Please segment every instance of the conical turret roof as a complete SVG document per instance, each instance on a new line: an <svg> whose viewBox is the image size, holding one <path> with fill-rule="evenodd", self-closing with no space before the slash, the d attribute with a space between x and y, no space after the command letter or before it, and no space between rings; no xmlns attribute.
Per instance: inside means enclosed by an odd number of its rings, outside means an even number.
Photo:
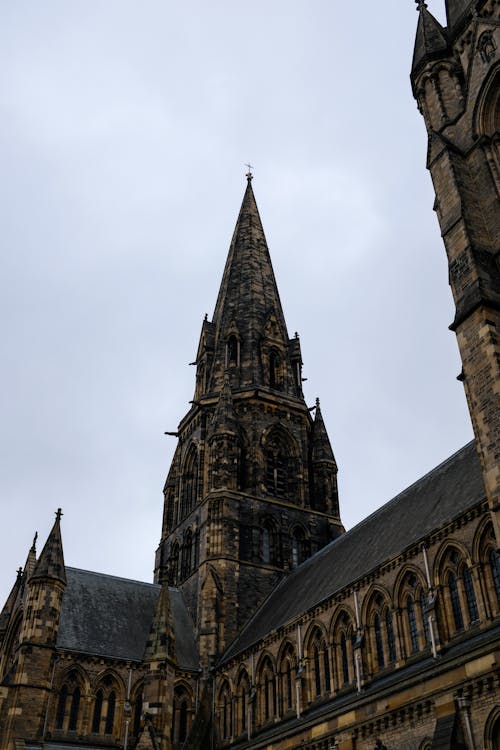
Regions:
<svg viewBox="0 0 500 750"><path fill-rule="evenodd" d="M319 400L317 398L316 403L315 417L313 425L312 448L312 462L328 462L336 465L334 454L331 445L326 429L322 415Z"/></svg>
<svg viewBox="0 0 500 750"><path fill-rule="evenodd" d="M415 72L420 65L429 57L437 57L447 51L448 44L445 31L441 25L427 9L427 4L422 0L418 0L419 17L416 34L412 66L412 72Z"/></svg>
<svg viewBox="0 0 500 750"><path fill-rule="evenodd" d="M60 521L62 514L61 509L58 509L55 522L48 537L34 570L32 576L32 580L41 578L58 580L66 584L66 576L61 534L60 525Z"/></svg>

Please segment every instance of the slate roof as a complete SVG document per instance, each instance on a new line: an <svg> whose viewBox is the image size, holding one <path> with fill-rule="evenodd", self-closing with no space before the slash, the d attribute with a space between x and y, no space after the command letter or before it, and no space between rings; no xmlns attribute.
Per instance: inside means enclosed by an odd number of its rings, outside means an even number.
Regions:
<svg viewBox="0 0 500 750"><path fill-rule="evenodd" d="M56 647L62 649L89 654L135 661L142 661L161 586L78 569L66 567L67 584L63 598L61 615ZM181 592L175 589L169 589L174 624L175 654L179 666L186 668L198 668L198 658L192 622L187 611Z"/></svg>
<svg viewBox="0 0 500 750"><path fill-rule="evenodd" d="M286 624L387 561L393 558L435 530L485 499L485 490L475 444L471 442L433 470L372 514L348 532L342 535L311 557L281 581L230 647L222 659L226 661L259 640L272 631Z"/></svg>

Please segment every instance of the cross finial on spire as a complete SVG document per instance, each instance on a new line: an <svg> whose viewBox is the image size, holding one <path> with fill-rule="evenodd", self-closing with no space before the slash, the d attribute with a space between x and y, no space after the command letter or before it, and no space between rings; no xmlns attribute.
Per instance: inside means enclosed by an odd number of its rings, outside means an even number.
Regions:
<svg viewBox="0 0 500 750"><path fill-rule="evenodd" d="M316 397L316 407L319 408L320 406L320 401L319 397Z"/></svg>
<svg viewBox="0 0 500 750"><path fill-rule="evenodd" d="M417 5L417 11L422 11L423 9L427 8L427 2L426 4L425 0L415 0L415 2Z"/></svg>
<svg viewBox="0 0 500 750"><path fill-rule="evenodd" d="M61 508L58 508L56 514L56 521L60 521L63 514Z"/></svg>
<svg viewBox="0 0 500 750"><path fill-rule="evenodd" d="M34 536L32 545L31 549L32 551L36 551L36 544L38 537L38 532L36 531Z"/></svg>
<svg viewBox="0 0 500 750"><path fill-rule="evenodd" d="M246 163L245 165L248 169L248 171L245 175L249 183L253 178L253 172L252 174L253 167L250 163Z"/></svg>

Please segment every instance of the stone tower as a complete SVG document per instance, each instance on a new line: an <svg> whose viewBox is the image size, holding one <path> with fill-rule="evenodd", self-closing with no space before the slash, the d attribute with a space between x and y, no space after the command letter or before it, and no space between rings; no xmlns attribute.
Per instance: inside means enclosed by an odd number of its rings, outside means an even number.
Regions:
<svg viewBox="0 0 500 750"><path fill-rule="evenodd" d="M249 176L248 182L232 239L212 321L204 319L196 359L196 383L193 404L178 427L178 443L164 490L165 501L162 535L156 558L156 582L175 584L182 589L195 623L202 664L206 666L221 655L284 572L297 565L344 531L339 516L336 463L319 407L307 408L302 391L302 360L298 335L289 338L266 241Z"/></svg>
<svg viewBox="0 0 500 750"><path fill-rule="evenodd" d="M456 334L463 365L460 377L464 384L481 463L498 547L500 543L500 271L499 261L500 241L500 5L498 0L446 0L447 28L443 27L431 14L423 0L417 0L419 15L411 77L413 91L428 131L427 167L430 171L436 195L435 205L448 258L450 283L456 308L455 318L450 327Z"/></svg>

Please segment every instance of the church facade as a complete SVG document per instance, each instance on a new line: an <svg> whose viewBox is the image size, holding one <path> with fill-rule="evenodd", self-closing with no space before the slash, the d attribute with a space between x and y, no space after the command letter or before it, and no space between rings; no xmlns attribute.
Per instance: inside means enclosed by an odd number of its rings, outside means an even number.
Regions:
<svg viewBox="0 0 500 750"><path fill-rule="evenodd" d="M164 487L164 513L152 584L67 567L64 562L60 512L39 556L35 540L0 615L0 750L67 750L117 747L156 750L215 750L221 748L328 750L500 749L500 249L500 3L496 0L446 0L447 26L443 28L420 0L411 78L413 92L428 131L428 164L436 194L436 208L447 255L456 313L453 323L463 364L461 373L476 439L346 533L340 518L336 462L318 402L309 408L302 394L302 362L299 336L289 336L249 173L212 320L204 319L196 357L196 382L192 405L176 431L177 446Z"/></svg>

